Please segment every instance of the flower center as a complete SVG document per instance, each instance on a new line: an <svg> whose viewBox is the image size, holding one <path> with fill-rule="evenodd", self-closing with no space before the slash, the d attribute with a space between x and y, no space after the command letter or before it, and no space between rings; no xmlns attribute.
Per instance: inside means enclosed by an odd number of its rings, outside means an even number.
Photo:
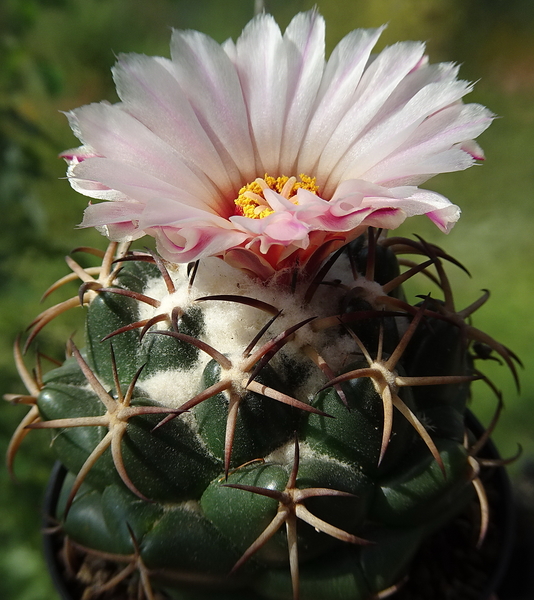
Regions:
<svg viewBox="0 0 534 600"><path fill-rule="evenodd" d="M319 188L316 184L316 179L308 176L304 174L300 174L298 181L296 177L281 176L276 178L269 175L265 174L264 178L258 178L252 182L247 184L240 189L238 197L234 202L236 206L236 211L238 215L256 219L264 218L274 212L264 194L265 190L270 189L297 205L296 195L298 189L302 188L316 194Z"/></svg>

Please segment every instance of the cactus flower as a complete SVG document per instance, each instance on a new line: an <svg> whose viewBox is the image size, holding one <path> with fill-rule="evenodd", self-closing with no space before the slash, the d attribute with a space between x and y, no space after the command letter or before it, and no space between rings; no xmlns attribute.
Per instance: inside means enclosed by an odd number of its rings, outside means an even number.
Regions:
<svg viewBox="0 0 534 600"><path fill-rule="evenodd" d="M491 123L492 115L484 106L460 102L472 85L457 78L457 67L449 63L429 65L422 42L397 43L372 56L371 52L384 28L355 30L343 38L326 61L323 18L314 10L296 15L283 35L272 17L266 13L253 18L237 40L221 44L196 31L174 31L171 44L171 59L133 54L120 56L113 72L121 103L95 103L69 112L71 128L84 145L64 153L72 186L81 193L106 202L89 205L81 226L95 226L114 241L134 240L148 233L156 238L160 254L173 262L185 262L216 255L265 279L286 266L323 260L326 246L329 252L360 235L369 226L394 229L409 216L425 214L445 232L459 219L460 209L439 193L417 188L434 174L465 169L484 156L473 140Z"/></svg>
<svg viewBox="0 0 534 600"><path fill-rule="evenodd" d="M435 244L386 234L410 216L426 215L444 232L452 227L461 213L446 197L417 187L436 173L466 169L484 155L474 140L490 123L493 115L481 105L461 103L471 84L457 79L457 68L450 64L428 65L422 43L400 43L370 55L383 29L352 31L325 60L324 21L315 9L295 16L283 35L269 15L254 17L237 41L220 44L198 32L174 32L170 58L122 55L113 71L121 103L90 104L67 115L83 146L64 153L72 187L99 201L87 208L82 226L94 226L111 239L106 250L80 247L93 261L86 267L67 256L70 272L51 286L44 296L79 279L77 294L42 311L29 326L24 345L15 342L15 363L28 394L6 394L6 400L30 406L7 447L7 466L11 472L18 447L32 430L49 429L53 451L63 467L57 504L46 509L54 528L48 530L59 573L85 598L196 600L365 600L390 597L407 582L407 597L425 597L429 580L437 600L461 597L465 589L482 594L496 571L491 559L501 540L489 524L496 493L485 494L486 470L499 463L480 455L502 408L501 393L479 368L482 357L505 363L518 385L517 355L471 323L473 314L488 300L489 292L458 311L445 264L463 265ZM77 308L84 341L67 341L64 362L51 356L52 369L42 369L40 348L30 370L26 353L44 327L71 308ZM489 429L478 440L468 415L472 380L483 379L496 394L498 405ZM413 277L424 277L434 291L414 301L402 287ZM438 538L437 563L448 566L434 586L434 568L419 570ZM155 236L159 252L135 250L129 242L146 234Z"/></svg>

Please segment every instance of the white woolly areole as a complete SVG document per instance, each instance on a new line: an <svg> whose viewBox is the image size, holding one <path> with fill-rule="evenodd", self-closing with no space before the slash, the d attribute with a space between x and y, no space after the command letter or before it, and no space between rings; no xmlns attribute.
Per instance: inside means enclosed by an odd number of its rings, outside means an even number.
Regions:
<svg viewBox="0 0 534 600"><path fill-rule="evenodd" d="M326 461L331 464L335 464L346 468L353 469L354 465L343 461L335 457L323 454L310 446L307 442L299 441L299 456L301 461L317 459L322 461ZM295 441L291 440L276 449L264 458L265 464L292 465L294 460L295 448Z"/></svg>
<svg viewBox="0 0 534 600"><path fill-rule="evenodd" d="M179 408L186 402L197 394L200 390L200 383L203 370L207 361L205 362L200 362L196 368L189 370L171 369L173 370L164 370L152 375L138 384L138 387L142 389L152 400L170 408ZM194 425L194 420L190 417L190 413L182 413L180 418L184 419Z"/></svg>
<svg viewBox="0 0 534 600"><path fill-rule="evenodd" d="M364 277L359 275L353 285L353 289L358 290L358 296L362 299L366 301L370 304L374 306L377 299L384 295L381 285L375 281L369 280Z"/></svg>

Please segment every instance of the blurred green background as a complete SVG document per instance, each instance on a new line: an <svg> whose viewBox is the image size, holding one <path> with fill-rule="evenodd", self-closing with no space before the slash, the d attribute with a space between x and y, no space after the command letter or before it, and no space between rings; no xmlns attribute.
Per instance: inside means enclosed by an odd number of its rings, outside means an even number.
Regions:
<svg viewBox="0 0 534 600"><path fill-rule="evenodd" d="M494 437L504 457L515 453L519 442L523 447L523 457L510 468L514 478L534 455L534 375L532 371L531 308L534 274L534 219L532 215L534 175L534 2L525 0L271 0L266 6L284 28L295 13L317 4L326 19L329 49L351 29L389 23L379 47L404 39L426 40L431 61L454 61L462 64L461 77L478 82L468 100L486 104L500 117L480 139L488 158L485 164L461 173L438 176L427 185L463 207L463 217L449 236L444 236L423 218L412 220L401 229L404 234L417 233L444 247L472 272L471 280L455 266L447 269L455 286L457 308L463 308L480 296L482 287L491 290L491 300L475 315L475 324L512 348L523 359L522 388L518 396L507 368L487 360L483 367L504 395L506 408ZM171 27L200 29L220 41L237 35L253 13L253 0L15 0L1 0L0 9L0 392L24 392L13 366L12 345L17 333L22 332L41 308L39 297L50 283L67 272L62 258L75 246L104 244L95 231L77 231L74 227L80 220L87 199L74 193L64 178L65 165L56 154L77 144L62 112L100 99L116 100L109 70L117 53L130 51L167 56ZM5 468L0 469L0 597L9 600L56 600L40 555L40 503L52 460L46 436L34 431L24 442L16 459L17 484L10 480ZM73 311L40 334L41 346L61 354L61 342L80 326L80 313ZM27 409L0 403L0 455L4 455L10 436ZM495 397L483 382L475 383L473 409L487 424L496 405ZM432 292L431 283L421 283L412 293ZM68 297L58 292L56 300Z"/></svg>

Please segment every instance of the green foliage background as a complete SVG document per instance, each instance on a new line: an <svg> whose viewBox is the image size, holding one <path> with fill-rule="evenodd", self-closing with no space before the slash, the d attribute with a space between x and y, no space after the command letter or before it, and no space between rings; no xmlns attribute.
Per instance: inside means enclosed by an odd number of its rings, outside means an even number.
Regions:
<svg viewBox="0 0 534 600"><path fill-rule="evenodd" d="M463 208L463 217L449 236L443 236L422 218L405 224L401 233L417 233L446 248L472 272L472 280L453 267L449 271L455 287L458 309L468 305L487 287L493 293L489 302L475 315L475 324L518 352L524 363L521 394L517 394L507 369L492 362L484 366L503 394L507 405L494 437L504 456L515 454L518 441L524 447L523 457L510 469L515 476L534 455L532 345L531 304L534 275L534 242L532 209L534 185L534 3L527 0L271 0L266 6L284 27L295 13L317 5L326 18L329 48L351 29L389 23L380 45L404 39L426 39L431 60L460 62L462 78L479 81L469 100L487 105L500 117L480 139L488 157L485 164L465 172L437 177L429 184ZM96 232L75 230L87 200L75 193L64 179L64 163L56 157L61 150L77 145L62 112L93 101L116 100L109 70L117 53L130 51L167 56L171 27L200 29L220 41L230 36L235 38L253 13L253 0L48 0L3 0L0 9L0 392L23 392L12 362L12 343L40 310L39 299L46 286L67 272L62 257L77 245L104 245ZM56 600L40 552L40 503L52 460L46 437L35 431L25 441L15 462L19 484L10 481L5 469L0 469L0 597L10 600ZM79 313L73 311L40 334L41 345L61 356L62 342L80 326ZM0 455L4 454L10 436L27 409L0 404ZM473 409L487 423L497 403L487 385L476 382ZM429 293L431 284L422 283L412 293Z"/></svg>

